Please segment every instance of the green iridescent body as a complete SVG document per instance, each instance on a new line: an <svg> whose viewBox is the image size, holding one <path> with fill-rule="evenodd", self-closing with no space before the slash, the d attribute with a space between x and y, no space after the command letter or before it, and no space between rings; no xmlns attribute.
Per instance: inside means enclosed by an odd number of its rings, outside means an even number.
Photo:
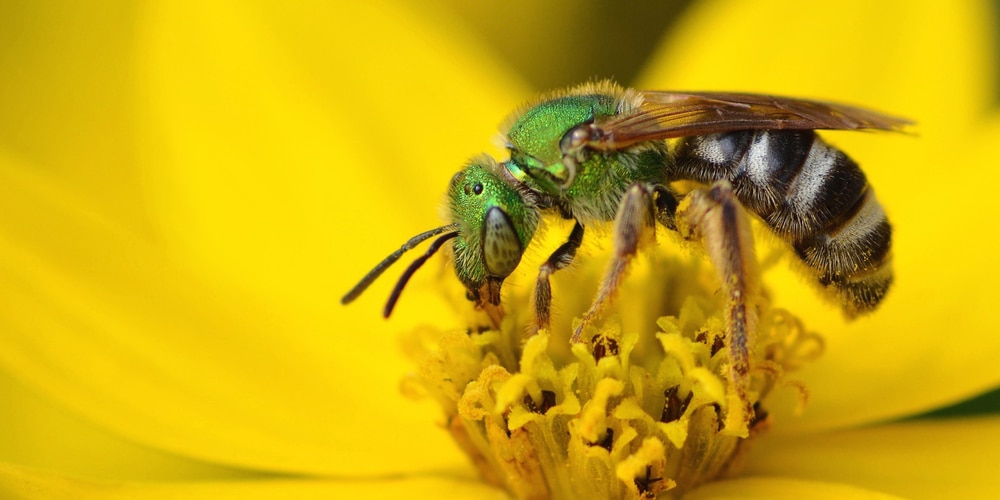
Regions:
<svg viewBox="0 0 1000 500"><path fill-rule="evenodd" d="M574 178L570 180L560 143L567 131L581 124L632 110L638 105L638 96L608 85L584 86L567 95L543 101L522 114L510 127L505 137L511 157L502 165L510 171L513 177L533 191L550 196L575 218L585 225L612 220L626 190L634 183L639 182L660 185L666 182L668 154L663 141L651 142L622 151L588 155L578 166Z"/></svg>
<svg viewBox="0 0 1000 500"><path fill-rule="evenodd" d="M666 183L668 152L664 141L652 141L623 150L586 155L571 173L566 166L561 141L568 131L579 125L634 109L641 103L641 97L636 93L611 84L603 83L581 86L566 93L548 97L516 114L504 136L511 157L501 164L487 157L476 158L453 178L447 197L451 220L460 226L454 247L456 274L476 299L485 285L489 285L489 295L495 299L501 282L516 266L524 249L533 236L541 211L550 212L574 219L584 225L613 220L627 190L636 182L660 187ZM492 231L485 228L487 215L494 206L500 209L510 223ZM500 212L493 213L500 220Z"/></svg>

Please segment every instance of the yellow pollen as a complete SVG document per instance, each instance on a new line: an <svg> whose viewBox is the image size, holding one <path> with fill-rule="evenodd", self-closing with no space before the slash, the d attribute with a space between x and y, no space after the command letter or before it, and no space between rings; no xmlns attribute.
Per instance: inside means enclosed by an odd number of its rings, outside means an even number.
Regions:
<svg viewBox="0 0 1000 500"><path fill-rule="evenodd" d="M513 310L511 304L531 304L527 293L511 293L503 299L509 313L499 330L438 332L430 328L416 332L419 341L409 342L420 369L406 386L436 400L443 409L447 428L485 480L523 499L612 499L680 496L698 485L738 473L745 447L770 425L765 399L778 387L789 387L799 395L800 407L805 405L806 388L786 376L822 353L822 340L805 330L797 318L761 299L757 306L760 319L751 356L746 406L753 415L731 412L733 393L726 376L729 364L721 300L712 284L711 271L694 259L673 258L643 276L630 277L651 290L672 282L674 292L646 294L657 304L680 304L651 320L658 330L653 335L624 330L618 317L607 319L588 343L567 345L570 327L556 336L544 331L525 338L527 311ZM625 315L629 306L658 311L639 300L621 301L617 311Z"/></svg>

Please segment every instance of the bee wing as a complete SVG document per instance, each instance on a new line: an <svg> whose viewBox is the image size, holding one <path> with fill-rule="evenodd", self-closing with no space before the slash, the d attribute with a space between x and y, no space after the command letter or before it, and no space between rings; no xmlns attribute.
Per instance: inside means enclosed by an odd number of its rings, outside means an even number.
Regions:
<svg viewBox="0 0 1000 500"><path fill-rule="evenodd" d="M900 131L912 121L848 105L759 94L712 92L675 92L645 91L643 104L633 112L612 116L593 124L591 139L587 146L601 150L617 150L645 141L754 129L784 129L799 130L832 129L847 130L870 129Z"/></svg>

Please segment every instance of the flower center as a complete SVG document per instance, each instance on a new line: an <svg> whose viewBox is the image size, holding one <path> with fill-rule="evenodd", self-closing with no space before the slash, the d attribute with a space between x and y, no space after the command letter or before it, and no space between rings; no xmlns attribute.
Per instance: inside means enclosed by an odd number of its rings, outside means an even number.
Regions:
<svg viewBox="0 0 1000 500"><path fill-rule="evenodd" d="M423 339L438 338L419 353L420 372L412 381L440 403L447 419L447 427L484 479L522 498L652 498L664 491L679 495L703 483L738 473L747 443L761 434L771 423L765 405L767 396L780 385L797 389L802 406L807 395L802 385L786 379L786 375L822 352L821 338L805 331L800 321L786 311L771 308L764 298L758 306L760 320L752 353L748 397L754 414L747 420L725 419L732 393L727 380L728 362L721 298L712 284L711 271L697 259L675 257L663 260L645 274L629 277L644 294L623 289L616 310L618 315L655 311L648 321L657 325L653 334L622 330L620 316L612 316L590 334L590 342L568 345L569 328L558 327L524 338L529 311L517 309L512 304L530 304L529 296L505 296L508 314L499 330L472 329L458 332L419 332Z"/></svg>

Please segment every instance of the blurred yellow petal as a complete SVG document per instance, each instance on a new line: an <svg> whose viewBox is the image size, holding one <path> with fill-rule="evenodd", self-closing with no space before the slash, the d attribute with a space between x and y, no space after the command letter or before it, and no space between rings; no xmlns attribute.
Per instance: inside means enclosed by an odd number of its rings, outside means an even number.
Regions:
<svg viewBox="0 0 1000 500"><path fill-rule="evenodd" d="M146 456L127 446L107 450L146 465L218 479L245 472L184 461L184 457L269 471L325 474L333 479L160 484L93 484L0 464L0 496L127 498L490 496L498 493L465 477L471 470L442 430L429 426L441 413L401 398L398 381L409 368L391 332L431 320L441 329L459 324L435 278L452 275L441 261L416 278L391 324L376 317L391 281L379 283L351 309L336 301L376 261L416 232L438 225L434 209L451 175L468 156L485 149L496 124L524 95L521 83L492 60L480 37L442 7L401 5L385 1L358 5L176 2L117 7L105 15L24 6L0 23L2 40L25 38L26 52L0 51L19 73L0 82L0 104L18 120L4 120L0 135L0 371L115 436L160 451ZM979 124L994 83L985 20L992 18L981 5L901 4L882 9L858 2L823 11L779 0L761 3L713 2L697 10L658 68L650 72L650 87L729 88L845 100L919 119L919 137L849 134L831 136L865 166L897 227L898 286L879 315L847 326L785 271L777 272L777 304L803 316L809 328L824 332L829 348L820 366L803 373L813 397L807 418L775 426L811 429L868 422L960 398L998 383L990 369L1000 350L986 319L998 294L972 292L998 278L990 259L997 237L975 225L991 197L1000 127ZM844 484L856 475L816 476L803 463L801 476L747 479L705 486L698 494L749 498L879 496ZM101 475L92 468L44 463L63 472ZM2 454L27 445L14 440L0 444ZM788 17L777 26L765 25L773 11Z"/></svg>
<svg viewBox="0 0 1000 500"><path fill-rule="evenodd" d="M668 29L689 2L676 0L622 3L610 1L581 2L570 0L550 0L543 2L528 0L509 0L499 4L492 2L470 2L462 0L441 0L470 26L521 77L534 84L536 90L545 90L578 85L583 82L611 78L623 83L631 82L656 46L662 33ZM614 36L595 37L595 33L605 33Z"/></svg>
<svg viewBox="0 0 1000 500"><path fill-rule="evenodd" d="M808 478L820 481L836 481L887 492L910 498L990 498L997 492L996 464L1000 462L1000 417L994 416L979 418L960 418L911 422L810 435L776 437L759 441L759 447L752 449L747 474L752 476L776 475Z"/></svg>
<svg viewBox="0 0 1000 500"><path fill-rule="evenodd" d="M373 401L366 382L379 383L366 375L341 372L332 371L329 350L310 351L297 340L295 328L237 290L207 284L203 278L172 261L151 245L87 212L83 201L23 168L1 162L0 252L4 279L0 281L7 311L3 316L0 362L19 379L110 429L147 444L197 458L238 465L279 470L375 472L417 466L434 468L458 462L443 435L428 433L413 404L397 395L396 384L382 388L387 396ZM420 453L420 461L399 454L386 458L381 446L402 442L441 453ZM384 433L357 432L381 418L389 420ZM17 215L31 212L30 221ZM72 240L72 248L60 244Z"/></svg>
<svg viewBox="0 0 1000 500"><path fill-rule="evenodd" d="M52 399L35 393L0 369L0 400L9 411L0 411L0 461L45 470L56 470L63 474L97 480L166 481L181 478L187 480L215 480L238 479L262 476L257 472L230 468L189 459L127 440L53 403Z"/></svg>
<svg viewBox="0 0 1000 500"><path fill-rule="evenodd" d="M96 201L122 185L77 183L73 175L40 171L11 152L0 155L0 215L1 295L5 297L1 361L18 379L116 433L161 449L220 463L283 471L365 474L449 468L466 464L444 434L427 427L437 412L402 398L397 387L405 366L392 336L371 301L345 311L336 300L369 265L412 234L414 224L432 223L438 196L463 157L479 149L464 134L484 142L510 104L479 99L500 94L489 74L463 71L480 62L473 44L448 44L462 34L429 28L386 5L360 6L349 16L331 8L285 20L256 9L169 3L141 12L138 54L142 127L136 160L145 194L136 210L148 210L157 234L153 238L119 222L116 213ZM330 62L354 41L340 30L355 34L386 30L413 42L383 40L378 58L372 53ZM345 83L331 89L301 75L318 67ZM40 90L55 86L71 93L73 83L44 72L35 76ZM415 293L411 310L402 309L397 325L407 325L425 314ZM252 33L265 39L280 30L307 38L254 44ZM105 157L83 155L73 168L85 171ZM473 116L466 126L438 130L461 116ZM96 78L83 69L76 79Z"/></svg>
<svg viewBox="0 0 1000 500"><path fill-rule="evenodd" d="M408 498L504 499L508 498L502 491L492 488L469 477L401 477L361 480L309 479L284 479L220 482L130 483L96 483L56 475L0 462L0 497L15 500L39 500L71 498L77 500L150 500L183 498L192 500L259 499L285 498L326 500L336 498L389 499Z"/></svg>
<svg viewBox="0 0 1000 500"><path fill-rule="evenodd" d="M993 13L989 2L975 1L941 3L930 0L911 1L895 0L874 4L860 0L841 1L836 4L800 4L791 0L707 0L695 3L676 28L665 39L660 52L651 61L639 83L644 88L661 88L750 91L834 100L868 106L917 120L920 142L962 139L969 120L991 104L995 87ZM850 138L851 134L835 136L856 143L875 141L863 151L882 149L881 137ZM893 170L892 163L868 170Z"/></svg>
<svg viewBox="0 0 1000 500"><path fill-rule="evenodd" d="M837 482L826 482L784 478L745 478L711 483L685 496L685 500L707 500L714 499L737 500L796 500L806 498L813 500L830 500L855 499L888 500L901 498L887 494Z"/></svg>
<svg viewBox="0 0 1000 500"><path fill-rule="evenodd" d="M0 83L0 145L35 169L53 173L91 193L89 201L131 230L144 233L150 230L142 202L142 180L134 162L137 152L135 129L137 107L133 58L134 19L137 7L135 2L112 0L95 9L88 5L57 2L5 2L0 8L0 68L4 69Z"/></svg>
<svg viewBox="0 0 1000 500"><path fill-rule="evenodd" d="M1000 372L989 368L1000 353L1000 337L993 335L992 306L1000 297L990 284L1000 280L1000 267L990 264L995 232L982 226L983 215L993 212L1000 135L983 121L995 89L994 14L986 2L839 2L835 6L780 0L745 2L715 0L696 4L685 23L667 40L658 60L642 80L645 87L747 90L851 102L915 119L914 135L839 133L826 135L862 165L893 222L896 281L882 308L871 316L846 324L834 307L821 303L799 278L783 267L768 276L779 305L802 315L808 327L823 333L828 347L822 359L802 373L812 396L805 417L785 422L775 430L812 429L874 421L917 412L965 398L1000 383Z"/></svg>
<svg viewBox="0 0 1000 500"><path fill-rule="evenodd" d="M148 116L148 135L159 140L149 146L150 205L169 245L223 279L244 283L286 302L314 307L323 315L346 313L334 301L372 265L415 233L440 224L436 209L450 178L470 156L488 148L498 122L518 101L510 77L490 62L472 39L446 17L429 26L420 22L424 13L387 2L357 3L347 9L322 2L295 9L242 3L232 5L170 2L149 11L143 33L143 80ZM386 286L372 291L381 300Z"/></svg>

